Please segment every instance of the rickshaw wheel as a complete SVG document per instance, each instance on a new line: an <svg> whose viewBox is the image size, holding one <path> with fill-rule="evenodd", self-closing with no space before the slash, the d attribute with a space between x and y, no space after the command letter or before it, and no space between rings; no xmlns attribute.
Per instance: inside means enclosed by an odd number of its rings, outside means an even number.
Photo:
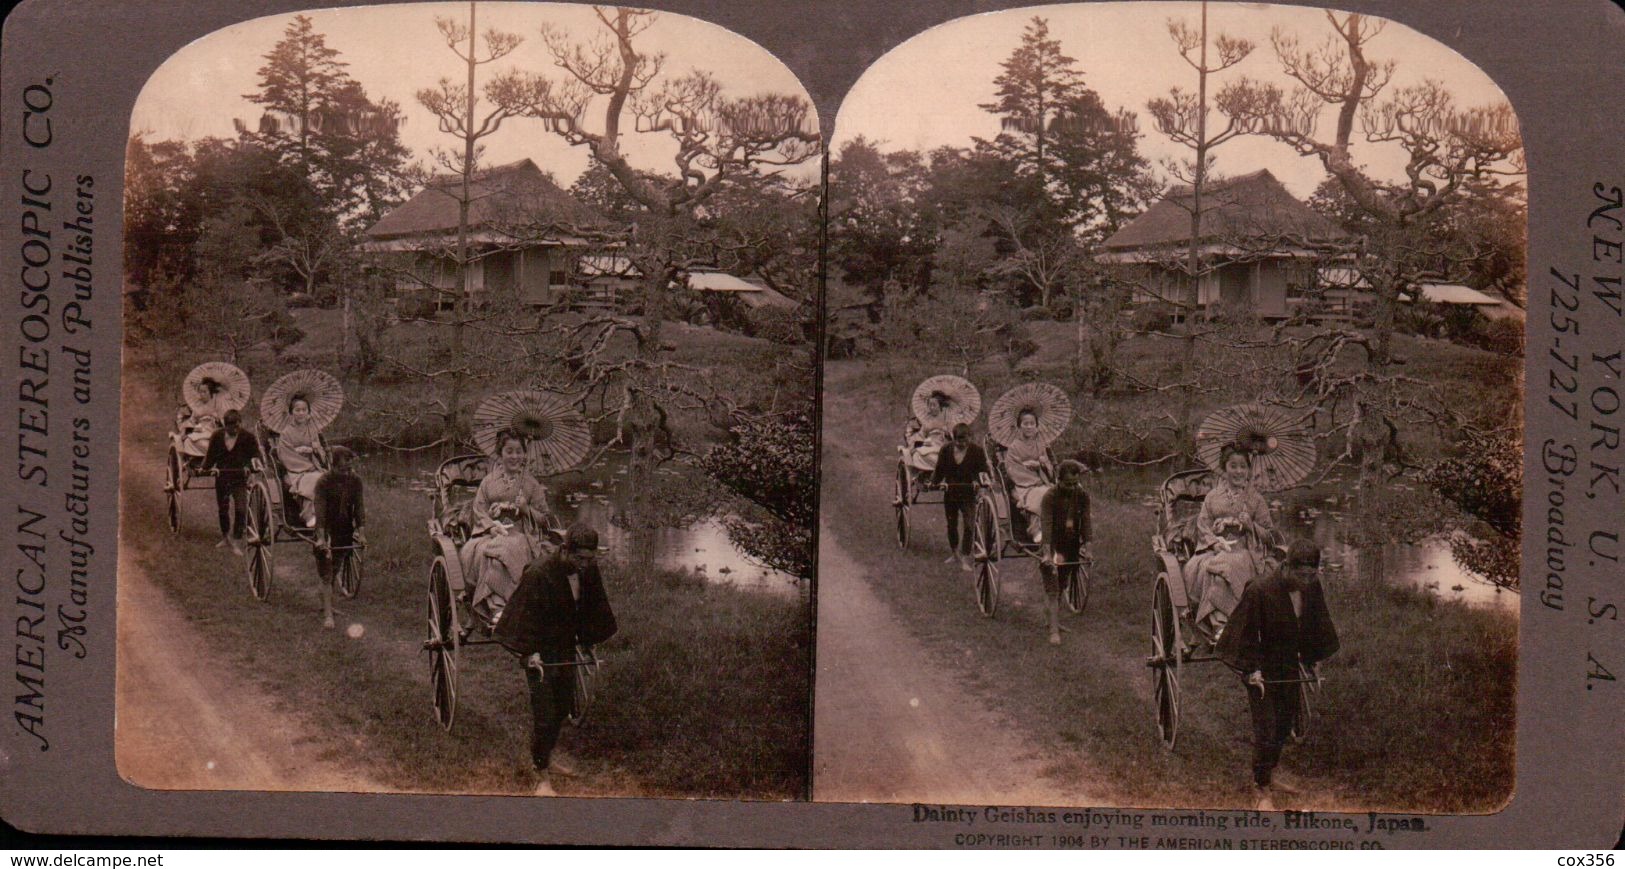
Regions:
<svg viewBox="0 0 1625 869"><path fill-rule="evenodd" d="M251 539L249 546L248 562L250 589L256 600L265 601L270 596L274 575L274 567L271 537L274 533L271 528L269 498L264 488L264 483L249 487L245 525Z"/></svg>
<svg viewBox="0 0 1625 869"><path fill-rule="evenodd" d="M975 582L975 590L978 609L984 617L992 618L995 614L998 601L1000 580L997 566L993 561L983 560L977 563Z"/></svg>
<svg viewBox="0 0 1625 869"><path fill-rule="evenodd" d="M904 549L908 546L910 526L909 507L909 499L910 491L907 467L900 461L897 466L896 477L894 484L894 507L896 515L896 536L899 547Z"/></svg>
<svg viewBox="0 0 1625 869"><path fill-rule="evenodd" d="M174 447L169 447L166 465L165 487L167 506L167 518L169 529L173 532L179 532L179 489L181 484L180 480L179 457Z"/></svg>
<svg viewBox="0 0 1625 869"><path fill-rule="evenodd" d="M337 582L337 589L343 598L352 599L358 594L363 576L361 554L359 548L335 551L335 575Z"/></svg>
<svg viewBox="0 0 1625 869"><path fill-rule="evenodd" d="M1080 564L1060 568L1061 596L1064 603L1071 613L1081 613L1086 607L1089 595L1089 580L1087 568Z"/></svg>
<svg viewBox="0 0 1625 869"><path fill-rule="evenodd" d="M455 625L454 604L444 561L437 557L431 569L428 592L428 614L432 702L436 719L445 730L450 731L454 724L457 701L457 660L458 638Z"/></svg>
<svg viewBox="0 0 1625 869"><path fill-rule="evenodd" d="M1291 731L1291 737L1296 742L1302 742L1310 732L1312 720L1312 696L1318 689L1318 685L1310 680L1311 676L1309 669L1300 664L1298 674L1301 681L1298 685L1298 703L1294 716Z"/></svg>
<svg viewBox="0 0 1625 869"><path fill-rule="evenodd" d="M974 511L973 532L973 556L979 561L998 561L1000 554L999 529L994 509L990 497L984 496L977 499Z"/></svg>
<svg viewBox="0 0 1625 869"><path fill-rule="evenodd" d="M579 727L584 721L593 698L593 681L597 664L595 654L589 650L578 647L576 651L576 666L572 667L573 689L570 709L566 719L569 724Z"/></svg>
<svg viewBox="0 0 1625 869"><path fill-rule="evenodd" d="M1172 602L1167 573L1159 572L1156 582L1152 605L1151 644L1154 712L1159 737L1166 749L1173 750L1177 741L1180 712L1180 681L1182 645L1178 617Z"/></svg>

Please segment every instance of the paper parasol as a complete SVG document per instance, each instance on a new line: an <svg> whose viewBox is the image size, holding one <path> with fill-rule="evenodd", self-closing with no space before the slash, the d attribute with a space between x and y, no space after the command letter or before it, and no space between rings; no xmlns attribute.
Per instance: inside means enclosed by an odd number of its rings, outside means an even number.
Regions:
<svg viewBox="0 0 1625 869"><path fill-rule="evenodd" d="M219 419L227 410L239 410L247 405L251 392L250 379L240 368L224 361L211 361L200 364L190 371L183 381L182 397L195 416L210 416Z"/></svg>
<svg viewBox="0 0 1625 869"><path fill-rule="evenodd" d="M591 436L587 422L574 405L574 400L563 394L538 390L520 390L496 394L485 399L476 409L473 420L473 434L478 447L488 455L496 456L498 434L506 429L516 432L527 440L531 469L537 474L554 474L573 468L587 455L591 447Z"/></svg>
<svg viewBox="0 0 1625 869"><path fill-rule="evenodd" d="M995 401L988 415L988 429L993 438L1001 445L1008 447L1020 437L1018 422L1021 415L1027 410L1036 414L1039 430L1039 438L1047 445L1059 437L1071 420L1072 412L1070 401L1060 388L1046 383L1032 382L1019 385L1006 392Z"/></svg>
<svg viewBox="0 0 1625 869"><path fill-rule="evenodd" d="M1254 478L1262 491L1278 491L1292 486L1307 478L1315 464L1316 446L1308 424L1308 417L1303 411L1252 403L1231 406L1215 411L1203 421L1196 435L1196 455L1208 468L1223 472L1218 460L1225 445L1234 444L1250 451L1253 455Z"/></svg>
<svg viewBox="0 0 1625 869"><path fill-rule="evenodd" d="M317 369L300 369L279 377L263 394L260 404L260 420L272 430L281 433L293 424L288 406L294 399L303 398L310 406L310 426L318 430L324 429L336 419L343 407L344 399L342 387L333 376Z"/></svg>
<svg viewBox="0 0 1625 869"><path fill-rule="evenodd" d="M912 393L911 408L915 416L927 430L937 427L949 432L958 423L973 423L979 414L981 406L981 397L974 385L964 378L944 374L930 377L920 383Z"/></svg>

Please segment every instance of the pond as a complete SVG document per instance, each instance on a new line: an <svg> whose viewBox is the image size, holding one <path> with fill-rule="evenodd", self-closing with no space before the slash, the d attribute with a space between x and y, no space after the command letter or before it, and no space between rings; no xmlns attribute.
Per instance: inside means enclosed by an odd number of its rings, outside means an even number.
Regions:
<svg viewBox="0 0 1625 869"><path fill-rule="evenodd" d="M1288 532L1310 537L1322 548L1327 568L1339 568L1349 575L1356 575L1362 559L1380 559L1381 574L1389 582L1422 590L1442 601L1458 602L1469 606L1501 609L1516 613L1519 608L1519 594L1501 588L1457 563L1451 552L1448 538L1432 537L1413 544L1390 544L1362 549L1345 544L1347 519L1335 496L1273 505L1280 526Z"/></svg>

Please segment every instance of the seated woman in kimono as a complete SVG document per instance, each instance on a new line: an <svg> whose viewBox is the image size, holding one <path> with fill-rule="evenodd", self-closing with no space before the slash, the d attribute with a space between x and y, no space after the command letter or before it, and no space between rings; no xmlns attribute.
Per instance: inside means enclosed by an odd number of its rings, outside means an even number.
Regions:
<svg viewBox="0 0 1625 869"><path fill-rule="evenodd" d="M1184 565L1184 579L1190 601L1197 607L1192 619L1199 630L1214 640L1220 635L1229 616L1248 584L1265 570L1266 543L1275 531L1268 504L1254 482L1251 452L1231 444L1220 451L1220 480L1208 491L1196 521L1198 549Z"/></svg>
<svg viewBox="0 0 1625 869"><path fill-rule="evenodd" d="M290 400L288 406L290 421L277 436L277 458L284 471L285 491L299 498L300 517L304 526L314 528L316 524L314 500L317 483L325 472L328 460L321 442L320 430L311 419L311 409L307 399L297 396Z"/></svg>
<svg viewBox="0 0 1625 869"><path fill-rule="evenodd" d="M458 554L465 577L473 581L473 608L495 622L517 586L526 566L542 552L540 536L534 531L550 524L545 488L527 470L527 448L524 438L515 432L503 431L497 437L497 459L478 488L472 504L472 533Z"/></svg>
<svg viewBox="0 0 1625 869"><path fill-rule="evenodd" d="M1003 470L1012 487L1012 505L1023 513L1028 541L1041 542L1040 508L1044 495L1050 491L1055 475L1048 451L1048 444L1040 435L1037 413L1024 409L1017 417L1018 436L1006 447L1003 459ZM1016 516L1012 516L1012 527L1017 529Z"/></svg>

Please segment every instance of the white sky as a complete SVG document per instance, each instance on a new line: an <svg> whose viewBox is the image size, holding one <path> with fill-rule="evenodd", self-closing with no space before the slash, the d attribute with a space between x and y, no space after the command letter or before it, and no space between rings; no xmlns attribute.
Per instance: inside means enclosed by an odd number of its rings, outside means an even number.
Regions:
<svg viewBox="0 0 1625 869"><path fill-rule="evenodd" d="M883 151L971 145L972 135L990 139L999 134L999 119L976 106L993 100L1000 65L1019 44L1025 26L1035 14L1049 19L1050 33L1077 62L1087 85L1098 91L1109 110L1127 108L1139 115L1140 149L1160 175L1162 158L1190 159L1192 151L1176 145L1156 130L1146 109L1147 102L1176 86L1194 94L1197 73L1181 59L1166 29L1169 18L1180 18L1199 29L1201 4L1193 2L1044 5L982 14L946 22L911 39L873 63L845 98L836 119L831 155L838 154L842 143L859 136L883 142ZM1268 38L1274 25L1299 36L1301 46L1314 47L1332 30L1321 10L1258 3L1210 3L1209 39L1223 33L1252 40L1257 48L1243 63L1209 77L1209 97L1227 82L1242 76L1287 86L1295 84L1282 73ZM1506 101L1500 89L1477 67L1446 46L1400 24L1391 22L1368 46L1367 56L1374 60L1396 59L1398 67L1390 89L1432 78L1448 85L1462 108ZM1229 176L1267 168L1298 197L1306 199L1324 176L1317 159L1301 157L1287 147L1261 136L1242 136L1214 150L1216 172ZM1362 146L1354 154L1375 176L1393 178L1405 163L1397 146ZM1316 131L1324 135L1334 122L1328 110ZM1223 118L1210 108L1210 130Z"/></svg>
<svg viewBox="0 0 1625 869"><path fill-rule="evenodd" d="M389 98L401 106L408 120L400 135L415 159L432 168L430 148L461 148L457 139L438 131L435 120L415 99L416 90L435 87L442 76L462 82L467 69L445 44L435 23L437 15L467 22L468 3L430 3L311 11L305 13L372 99ZM263 108L242 97L258 89L257 71L294 16L278 15L241 23L205 36L178 51L152 75L135 103L131 129L153 140L235 136L233 117L256 125ZM640 50L667 53L666 72L675 76L696 68L712 72L728 97L767 92L808 96L795 75L762 47L722 27L672 13L661 13L652 27L636 41ZM562 76L546 51L538 29L547 22L567 28L575 38L595 37L604 30L588 6L544 3L480 2L477 10L479 31L492 27L525 36L524 45L500 61L480 67L480 83L497 71L517 69ZM487 166L530 158L567 188L588 164L587 148L571 148L535 120L508 119L497 133L483 140ZM623 149L635 165L648 170L672 172L670 137L663 134L627 135ZM589 131L601 130L602 107L596 101L587 114ZM817 179L816 158L793 171L802 179ZM622 131L632 127L627 113Z"/></svg>

